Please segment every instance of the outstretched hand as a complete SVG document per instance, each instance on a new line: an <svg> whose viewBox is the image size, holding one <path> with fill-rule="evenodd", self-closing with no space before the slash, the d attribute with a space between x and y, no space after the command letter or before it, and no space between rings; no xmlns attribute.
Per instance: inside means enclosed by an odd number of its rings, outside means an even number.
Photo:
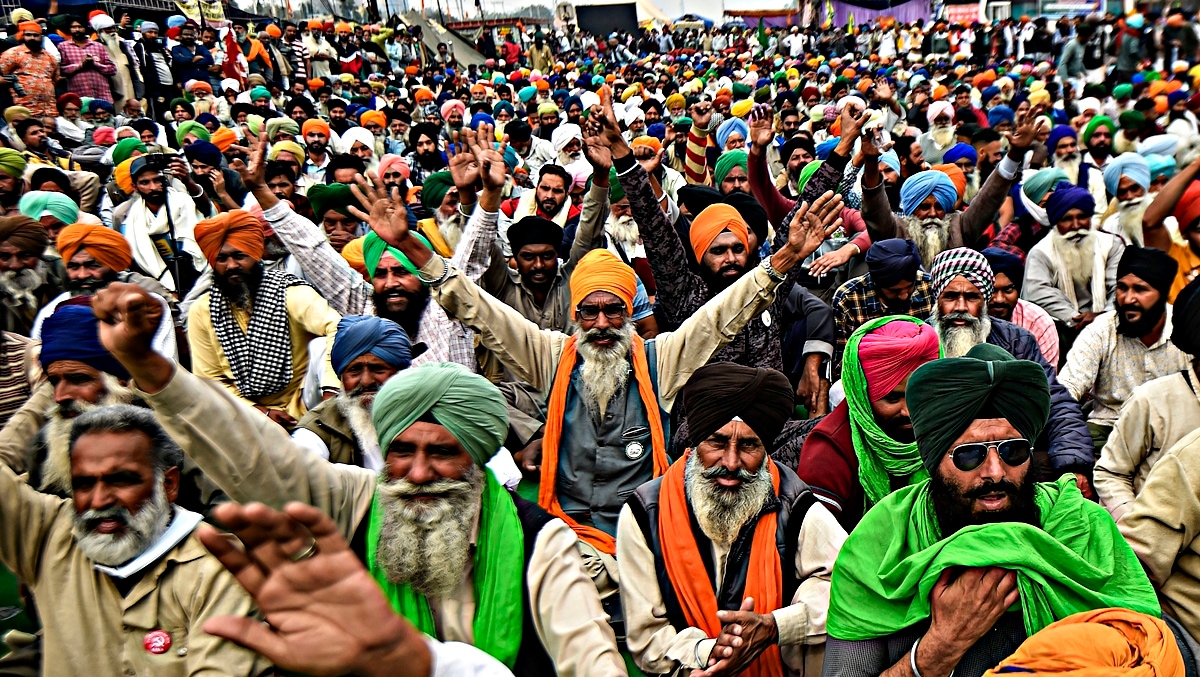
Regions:
<svg viewBox="0 0 1200 677"><path fill-rule="evenodd" d="M1040 132L1048 130L1049 122L1043 117L1031 111L1019 117L1015 130L1010 137L1010 151L1014 150L1022 154L1033 144Z"/></svg>
<svg viewBox="0 0 1200 677"><path fill-rule="evenodd" d="M348 210L356 217L366 222L377 235L391 246L400 247L408 237L410 232L407 215L407 209L397 187L393 187L390 192L378 179L373 172L368 172L368 177L356 175L354 184L350 186L353 195L360 205L370 205L369 213L364 211L358 206L351 205Z"/></svg>
<svg viewBox="0 0 1200 677"><path fill-rule="evenodd" d="M475 143L475 132L466 127L455 133L451 141L446 144L446 153L448 157L448 167L455 185L460 192L467 191L473 192L480 178L480 165L473 147Z"/></svg>
<svg viewBox="0 0 1200 677"><path fill-rule="evenodd" d="M752 110L749 117L750 140L756 155L760 153L775 139L774 124L774 112L769 104L756 104Z"/></svg>
<svg viewBox="0 0 1200 677"><path fill-rule="evenodd" d="M802 259L818 249L823 242L842 225L841 212L843 203L841 195L828 191L810 205L805 203L798 210L790 225L788 236L788 246L800 253Z"/></svg>
<svg viewBox="0 0 1200 677"><path fill-rule="evenodd" d="M267 136L265 128L250 145L248 163L240 159L233 160L228 166L237 171L246 189L257 194L263 191L270 192L266 185L265 174L267 155ZM268 205L262 205L265 210Z"/></svg>

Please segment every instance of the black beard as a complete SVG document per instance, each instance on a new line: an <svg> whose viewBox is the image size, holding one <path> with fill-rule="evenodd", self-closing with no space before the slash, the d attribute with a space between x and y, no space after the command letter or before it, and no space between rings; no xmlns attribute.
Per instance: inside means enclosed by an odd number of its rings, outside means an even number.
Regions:
<svg viewBox="0 0 1200 677"><path fill-rule="evenodd" d="M440 152L436 151L423 153L418 152L413 155L422 168L433 170L441 169L445 166Z"/></svg>
<svg viewBox="0 0 1200 677"><path fill-rule="evenodd" d="M264 266L262 261L257 261L249 272L245 272L243 281L239 283L231 283L228 278L233 274L243 272L239 270L228 272L224 274L213 274L213 283L227 299L235 305L242 306L256 297L264 275Z"/></svg>
<svg viewBox="0 0 1200 677"><path fill-rule="evenodd" d="M0 205L7 207L13 207L17 205L22 194L22 186L18 186L17 190L11 191L0 191Z"/></svg>
<svg viewBox="0 0 1200 677"><path fill-rule="evenodd" d="M556 202L553 200L550 199L546 200L538 201L538 208L548 217L552 217L558 213L562 208L563 205Z"/></svg>
<svg viewBox="0 0 1200 677"><path fill-rule="evenodd" d="M403 289L390 290L384 294L374 293L373 300L377 316L394 321L402 327L411 339L415 340L419 327L420 318L430 299L430 292L428 287L423 285L417 293L410 293ZM406 297L409 301L405 310L399 313L390 313L387 308L387 298L388 294L397 294Z"/></svg>
<svg viewBox="0 0 1200 677"><path fill-rule="evenodd" d="M1169 118L1171 121L1178 120L1186 120L1186 111L1177 111L1173 110L1169 112Z"/></svg>
<svg viewBox="0 0 1200 677"><path fill-rule="evenodd" d="M938 521L942 537L945 538L968 526L998 523L1024 523L1040 528L1040 516L1035 501L1035 469L1032 463L1022 485L1018 487L1007 481L989 482L963 493L938 472L932 472L931 489L934 511ZM1008 510L988 512L980 515L971 514L971 505L974 499L985 494L1002 491L1009 495L1012 505Z"/></svg>
<svg viewBox="0 0 1200 677"><path fill-rule="evenodd" d="M159 190L157 191L150 191L142 194L143 200L148 204L160 206L164 204L166 194L165 190Z"/></svg>
<svg viewBox="0 0 1200 677"><path fill-rule="evenodd" d="M80 280L68 279L66 287L68 292L75 296L92 296L97 292L105 288L114 282L118 281L118 273L111 271L104 276L100 278L88 277Z"/></svg>
<svg viewBox="0 0 1200 677"><path fill-rule="evenodd" d="M1132 304L1118 307L1117 312L1118 325L1117 330L1119 334L1132 338L1139 339L1149 334L1155 327L1165 313L1166 301L1165 297L1159 300L1155 305L1148 309L1144 309ZM1134 309L1141 310L1141 319L1131 322L1125 318L1125 311Z"/></svg>
<svg viewBox="0 0 1200 677"><path fill-rule="evenodd" d="M327 146L325 143L317 141L308 142L308 148L311 153L319 155L326 153Z"/></svg>
<svg viewBox="0 0 1200 677"><path fill-rule="evenodd" d="M1089 145L1088 149L1091 156L1096 159L1103 159L1109 157L1111 154L1111 147L1103 144L1098 144L1094 145Z"/></svg>
<svg viewBox="0 0 1200 677"><path fill-rule="evenodd" d="M717 292L723 290L741 277L749 267L743 268L734 264L728 264L719 269L715 274L705 266L701 265L701 276L712 291ZM729 271L738 271L739 275L726 277L725 273Z"/></svg>

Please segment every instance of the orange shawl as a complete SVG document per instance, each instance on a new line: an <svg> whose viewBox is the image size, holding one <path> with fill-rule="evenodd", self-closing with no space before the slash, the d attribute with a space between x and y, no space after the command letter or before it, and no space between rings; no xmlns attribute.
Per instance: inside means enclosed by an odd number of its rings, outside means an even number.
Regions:
<svg viewBox="0 0 1200 677"><path fill-rule="evenodd" d="M578 537L606 554L615 555L616 545L614 537L594 527L580 524L565 514L556 495L556 480L559 446L562 435L567 396L577 355L577 338L573 336L567 340L560 357L548 403L547 420L543 438L541 473L538 497L539 506L561 519L576 532ZM670 465L666 450L666 444L659 406L651 380L643 340L635 334L632 346L632 360L637 388L647 412L652 442L653 478L662 475Z"/></svg>
<svg viewBox="0 0 1200 677"><path fill-rule="evenodd" d="M713 638L720 636L721 624L717 616L717 599L692 529L685 487L685 469L689 457L694 451L690 451L670 467L661 484L659 506L659 535L666 569L687 622ZM746 586L742 597L754 598L754 612L761 614L769 613L784 606L782 587L783 581L782 567L776 543L777 513L771 512L759 518L752 541ZM782 677L782 661L778 645L771 645L741 674L751 677ZM780 476L776 464L769 457L764 460L768 465L775 493L779 492Z"/></svg>

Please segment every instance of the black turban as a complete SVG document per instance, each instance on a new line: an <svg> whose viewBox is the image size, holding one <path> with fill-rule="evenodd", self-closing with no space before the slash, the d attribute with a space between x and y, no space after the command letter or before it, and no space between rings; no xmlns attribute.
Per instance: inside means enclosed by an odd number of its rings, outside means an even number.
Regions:
<svg viewBox="0 0 1200 677"><path fill-rule="evenodd" d="M1164 299L1168 296L1178 270L1178 262L1163 251L1157 249L1133 246L1129 246L1124 251L1118 264L1117 275L1117 280L1129 274L1133 274L1157 290Z"/></svg>
<svg viewBox="0 0 1200 677"><path fill-rule="evenodd" d="M409 136L409 147L415 151L422 136L426 136L436 143L439 139L440 129L438 126L431 123L419 123L410 127Z"/></svg>
<svg viewBox="0 0 1200 677"><path fill-rule="evenodd" d="M1183 288L1176 297L1173 310L1171 340L1178 349L1196 359L1200 359L1200 276Z"/></svg>
<svg viewBox="0 0 1200 677"><path fill-rule="evenodd" d="M690 184L678 188L678 194L679 200L693 217L697 215L711 205L721 203L723 198L719 191L713 187L695 184Z"/></svg>
<svg viewBox="0 0 1200 677"><path fill-rule="evenodd" d="M753 196L739 191L735 191L724 197L724 202L734 208L755 234L760 247L768 238L768 220L765 210Z"/></svg>
<svg viewBox="0 0 1200 677"><path fill-rule="evenodd" d="M807 151L810 158L815 158L815 146L810 138L800 135L796 135L786 142L781 149L780 156L781 161L786 165L796 150L803 149Z"/></svg>
<svg viewBox="0 0 1200 677"><path fill-rule="evenodd" d="M510 142L519 143L524 143L530 141L532 134L532 128L525 120L515 119L505 125L504 132L509 138Z"/></svg>
<svg viewBox="0 0 1200 677"><path fill-rule="evenodd" d="M914 281L921 263L920 256L915 245L911 240L895 238L878 241L868 249L866 256L866 264L874 285L878 288L890 287L902 281Z"/></svg>
<svg viewBox="0 0 1200 677"><path fill-rule="evenodd" d="M9 243L24 253L35 253L40 256L48 245L49 239L46 229L42 224L27 216L6 217L0 218L0 243Z"/></svg>
<svg viewBox="0 0 1200 677"><path fill-rule="evenodd" d="M981 252L987 260L994 274L1005 274L1019 292L1023 286L1024 265L1020 257L1007 251L989 247Z"/></svg>
<svg viewBox="0 0 1200 677"><path fill-rule="evenodd" d="M1015 359L1002 348L985 343L973 347L965 357L934 360L919 367L909 379L906 392L907 402L917 444L924 466L932 472L952 445L975 420L1004 418L1026 439L1032 442L1037 439L1048 420L1050 409L1050 393L1045 370L1035 362Z"/></svg>
<svg viewBox="0 0 1200 677"><path fill-rule="evenodd" d="M506 231L512 252L515 256L525 245L551 245L557 248L561 245L563 237L563 229L554 222L538 216L526 216L515 223Z"/></svg>
<svg viewBox="0 0 1200 677"><path fill-rule="evenodd" d="M769 452L773 450L775 441L794 410L794 390L785 376L776 370L750 367L724 362L706 365L695 371L682 389L682 399L686 415L689 447L694 447L737 417L746 423L759 437Z"/></svg>

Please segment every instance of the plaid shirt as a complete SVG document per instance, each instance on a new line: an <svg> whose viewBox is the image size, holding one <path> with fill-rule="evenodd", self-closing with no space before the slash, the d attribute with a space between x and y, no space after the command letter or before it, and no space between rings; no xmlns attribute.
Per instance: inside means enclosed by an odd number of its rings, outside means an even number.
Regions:
<svg viewBox="0 0 1200 677"><path fill-rule="evenodd" d="M106 47L97 42L89 40L82 48L70 40L65 40L57 45L61 56L61 71L68 79L68 89L75 94L109 101L113 100L108 78L116 73L116 67L112 62ZM94 68L81 69L84 59L88 54L92 57Z"/></svg>
<svg viewBox="0 0 1200 677"><path fill-rule="evenodd" d="M840 373L842 356L849 337L857 328L869 321L896 313L889 311L878 294L869 272L846 282L834 293L831 304L833 308L837 343L835 353L835 379ZM922 320L928 319L932 312L934 301L932 296L930 275L923 270L918 270L917 277L908 314Z"/></svg>

